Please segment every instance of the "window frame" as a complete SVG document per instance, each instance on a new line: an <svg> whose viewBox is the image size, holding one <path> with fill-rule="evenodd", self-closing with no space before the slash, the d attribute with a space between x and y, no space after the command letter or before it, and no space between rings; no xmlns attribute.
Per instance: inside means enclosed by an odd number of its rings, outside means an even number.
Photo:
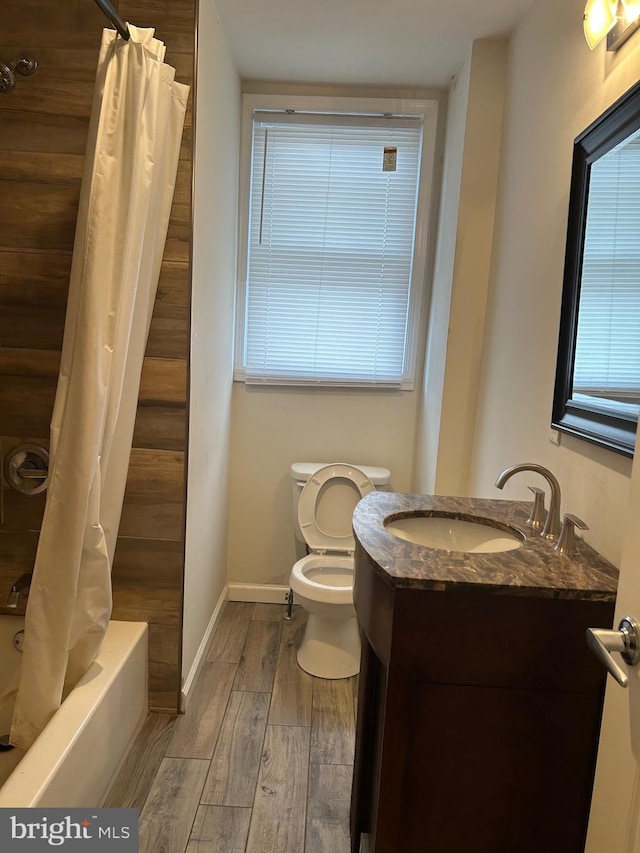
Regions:
<svg viewBox="0 0 640 853"><path fill-rule="evenodd" d="M319 112L341 114L388 114L416 116L423 120L423 133L417 201L413 259L407 322L404 375L399 383L381 383L359 380L337 380L303 377L286 379L265 376L260 380L252 379L251 384L279 386L336 388L340 387L385 390L413 390L418 366L418 347L424 332L423 312L428 289L426 279L429 242L429 225L431 201L433 196L438 100L391 98L359 98L339 96L304 96L243 94L242 99L242 113L239 188L238 253L235 316L234 381L247 382L244 360L247 299L247 276L251 181L251 170L254 112L262 110L296 110L302 112Z"/></svg>

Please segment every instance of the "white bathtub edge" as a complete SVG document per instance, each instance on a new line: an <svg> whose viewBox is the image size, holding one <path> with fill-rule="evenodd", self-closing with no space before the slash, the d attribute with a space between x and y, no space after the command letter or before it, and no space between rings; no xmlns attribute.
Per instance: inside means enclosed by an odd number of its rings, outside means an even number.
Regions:
<svg viewBox="0 0 640 853"><path fill-rule="evenodd" d="M110 622L103 645L94 663L65 701L0 790L0 806L13 808L38 806L65 807L97 806L103 799L134 733L147 713L147 667L148 627L146 623ZM87 778L87 764L91 764L91 778Z"/></svg>
<svg viewBox="0 0 640 853"><path fill-rule="evenodd" d="M142 730L149 715L148 700L148 694L144 711L141 715L135 728L132 732L129 741L122 754L119 761L112 774L97 805L102 807L109 796L113 787L123 768L130 751L138 736Z"/></svg>

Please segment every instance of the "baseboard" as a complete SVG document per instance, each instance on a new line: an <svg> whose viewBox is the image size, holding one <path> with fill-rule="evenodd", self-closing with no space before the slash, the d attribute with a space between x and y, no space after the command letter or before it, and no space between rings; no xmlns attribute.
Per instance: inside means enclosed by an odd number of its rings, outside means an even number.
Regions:
<svg viewBox="0 0 640 853"><path fill-rule="evenodd" d="M244 583L228 583L228 599L234 601L240 601L266 603L286 604L289 591L289 587L284 585L250 584Z"/></svg>
<svg viewBox="0 0 640 853"><path fill-rule="evenodd" d="M228 587L226 584L216 605L201 642L190 670L185 680L184 680L180 698L180 710L182 714L186 712L189 693L205 661L217 622L223 606L228 597Z"/></svg>

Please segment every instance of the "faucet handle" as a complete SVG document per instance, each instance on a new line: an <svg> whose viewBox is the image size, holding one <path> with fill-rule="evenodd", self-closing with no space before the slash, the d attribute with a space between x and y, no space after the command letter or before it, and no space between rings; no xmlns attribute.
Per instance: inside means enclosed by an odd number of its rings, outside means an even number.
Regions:
<svg viewBox="0 0 640 853"><path fill-rule="evenodd" d="M6 608L17 608L28 595L32 579L32 573L28 572L20 576L20 578L14 582L9 592L6 604Z"/></svg>
<svg viewBox="0 0 640 853"><path fill-rule="evenodd" d="M545 520L545 506L544 508L545 493L543 489L535 486L528 486L528 488L534 495L534 499L532 509L527 521L534 529L539 530L543 528Z"/></svg>
<svg viewBox="0 0 640 853"><path fill-rule="evenodd" d="M575 555L577 552L575 541L575 527L584 530L589 529L585 522L575 515L567 513L564 516L563 524L559 539L555 547L556 550L563 554L571 555Z"/></svg>

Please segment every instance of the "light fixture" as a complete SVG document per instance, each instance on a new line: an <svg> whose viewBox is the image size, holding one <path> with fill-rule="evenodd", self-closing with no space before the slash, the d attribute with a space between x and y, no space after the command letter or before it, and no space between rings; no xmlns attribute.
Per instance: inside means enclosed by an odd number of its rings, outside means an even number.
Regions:
<svg viewBox="0 0 640 853"><path fill-rule="evenodd" d="M593 50L602 39L616 24L616 18L612 4L609 0L587 0L584 12L583 24L585 37L590 49Z"/></svg>
<svg viewBox="0 0 640 853"><path fill-rule="evenodd" d="M625 2L618 0L616 12L616 22L613 28L608 32L607 39L607 50L617 50L640 26L640 3L635 0L629 0Z"/></svg>
<svg viewBox="0 0 640 853"><path fill-rule="evenodd" d="M594 49L599 42L607 35L607 50L613 51L618 49L640 25L640 0L587 0L584 12L583 26L586 40L590 48Z"/></svg>

